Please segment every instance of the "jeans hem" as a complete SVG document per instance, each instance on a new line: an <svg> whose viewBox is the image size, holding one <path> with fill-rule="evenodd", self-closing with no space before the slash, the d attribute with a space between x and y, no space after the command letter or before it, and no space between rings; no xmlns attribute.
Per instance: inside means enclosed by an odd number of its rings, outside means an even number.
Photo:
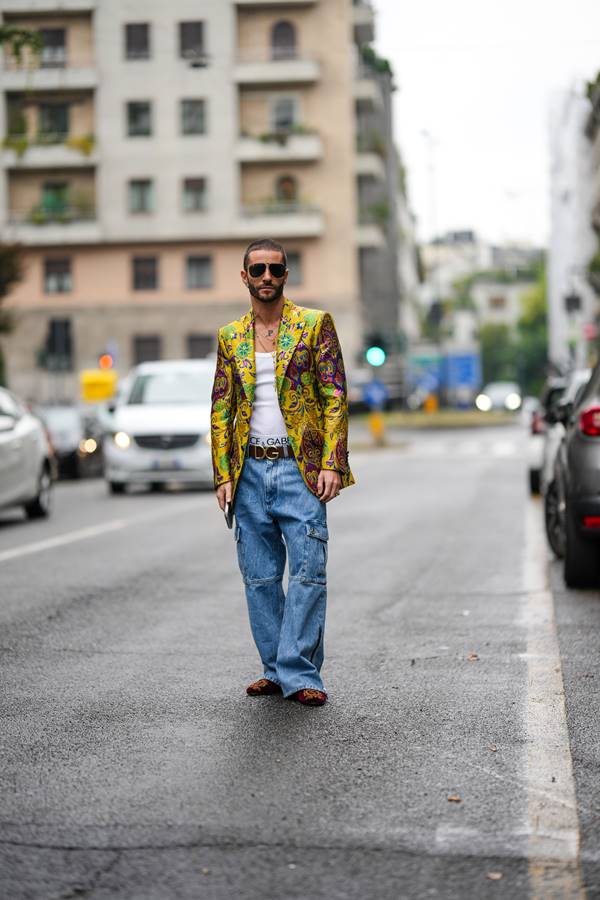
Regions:
<svg viewBox="0 0 600 900"><path fill-rule="evenodd" d="M318 687L314 684L303 684L294 688L294 689L288 692L283 692L284 698L287 698L298 692L298 691L307 689L312 690L318 690L328 695L323 686Z"/></svg>

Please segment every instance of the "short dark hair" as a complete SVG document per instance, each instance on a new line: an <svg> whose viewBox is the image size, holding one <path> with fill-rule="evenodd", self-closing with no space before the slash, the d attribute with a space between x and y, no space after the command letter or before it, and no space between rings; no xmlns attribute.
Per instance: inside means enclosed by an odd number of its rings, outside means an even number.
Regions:
<svg viewBox="0 0 600 900"><path fill-rule="evenodd" d="M268 238L264 238L253 241L249 244L245 251L243 261L243 267L246 272L248 270L249 254L255 250L263 249L277 251L282 255L284 265L287 267L287 257L284 248L280 243Z"/></svg>

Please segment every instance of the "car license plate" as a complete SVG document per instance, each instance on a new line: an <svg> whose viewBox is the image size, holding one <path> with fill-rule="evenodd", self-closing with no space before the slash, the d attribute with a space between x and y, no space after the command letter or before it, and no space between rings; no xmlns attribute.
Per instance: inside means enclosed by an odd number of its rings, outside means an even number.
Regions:
<svg viewBox="0 0 600 900"><path fill-rule="evenodd" d="M181 469L182 467L181 461L176 458L162 458L153 460L152 468L155 470L174 470Z"/></svg>

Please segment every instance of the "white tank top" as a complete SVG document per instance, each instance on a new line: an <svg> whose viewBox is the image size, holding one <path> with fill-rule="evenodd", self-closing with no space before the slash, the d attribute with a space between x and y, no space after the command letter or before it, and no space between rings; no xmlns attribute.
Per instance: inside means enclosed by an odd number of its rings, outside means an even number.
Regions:
<svg viewBox="0 0 600 900"><path fill-rule="evenodd" d="M278 446L290 444L284 420L280 408L275 385L275 363L274 354L267 352L255 352L256 376L256 382L250 427L250 442L268 446Z"/></svg>

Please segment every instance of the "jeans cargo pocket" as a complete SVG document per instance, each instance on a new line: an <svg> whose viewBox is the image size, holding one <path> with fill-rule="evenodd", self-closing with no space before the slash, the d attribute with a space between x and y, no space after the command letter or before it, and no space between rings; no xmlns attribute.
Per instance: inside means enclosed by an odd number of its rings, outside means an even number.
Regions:
<svg viewBox="0 0 600 900"><path fill-rule="evenodd" d="M305 552L302 581L322 584L326 584L326 570L328 554L328 531L327 526L316 523L308 523L306 527Z"/></svg>

